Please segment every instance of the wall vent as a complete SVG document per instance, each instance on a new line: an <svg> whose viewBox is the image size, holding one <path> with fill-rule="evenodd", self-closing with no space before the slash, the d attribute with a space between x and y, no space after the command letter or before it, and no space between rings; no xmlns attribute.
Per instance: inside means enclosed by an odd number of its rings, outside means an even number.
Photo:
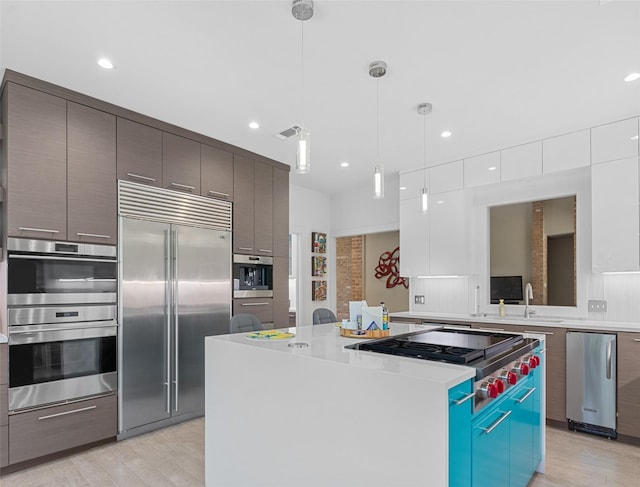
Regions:
<svg viewBox="0 0 640 487"><path fill-rule="evenodd" d="M292 126L278 133L274 134L275 137L281 140L287 140L292 137L296 135L301 129L301 127L297 125L292 125Z"/></svg>

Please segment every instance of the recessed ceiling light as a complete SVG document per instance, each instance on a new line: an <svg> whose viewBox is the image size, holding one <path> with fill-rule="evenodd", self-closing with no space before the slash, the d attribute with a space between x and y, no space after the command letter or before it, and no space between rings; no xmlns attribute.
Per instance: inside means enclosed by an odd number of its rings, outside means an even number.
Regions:
<svg viewBox="0 0 640 487"><path fill-rule="evenodd" d="M446 138L450 137L452 134L451 132L447 130L448 131L444 131L441 133L441 137Z"/></svg>
<svg viewBox="0 0 640 487"><path fill-rule="evenodd" d="M629 82L634 81L640 79L640 73L636 72L635 72L628 75L624 78L624 81Z"/></svg>
<svg viewBox="0 0 640 487"><path fill-rule="evenodd" d="M113 69L114 67L113 63L108 59L106 58L101 58L97 61L99 65L100 66L105 69Z"/></svg>
<svg viewBox="0 0 640 487"><path fill-rule="evenodd" d="M260 127L259 123L255 122L256 121L252 121L249 123L249 127L252 129L258 129Z"/></svg>
<svg viewBox="0 0 640 487"><path fill-rule="evenodd" d="M402 190L406 190L408 188L406 186L402 186L398 189Z"/></svg>
<svg viewBox="0 0 640 487"><path fill-rule="evenodd" d="M496 166L492 166L488 168L488 171L494 171L498 168Z"/></svg>
<svg viewBox="0 0 640 487"><path fill-rule="evenodd" d="M343 162L339 165L344 168L349 167L349 163L347 162Z"/></svg>

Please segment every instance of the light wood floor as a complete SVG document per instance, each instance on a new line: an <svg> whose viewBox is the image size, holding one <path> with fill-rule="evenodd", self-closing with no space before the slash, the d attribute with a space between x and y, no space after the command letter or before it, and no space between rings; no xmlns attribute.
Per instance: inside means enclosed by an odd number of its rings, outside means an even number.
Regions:
<svg viewBox="0 0 640 487"><path fill-rule="evenodd" d="M123 487L138 486L171 486L192 487L204 485L204 419L197 419L192 421L116 443L94 448L76 455L1 477L0 482L1 487L34 487L119 486ZM536 475L528 487L602 487L640 487L640 447L632 446L590 435L547 427L547 474Z"/></svg>

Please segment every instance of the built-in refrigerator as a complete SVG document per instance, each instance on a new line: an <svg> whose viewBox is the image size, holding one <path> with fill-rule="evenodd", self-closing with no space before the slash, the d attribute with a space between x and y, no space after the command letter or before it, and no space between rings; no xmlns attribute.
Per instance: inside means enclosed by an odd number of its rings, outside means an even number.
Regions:
<svg viewBox="0 0 640 487"><path fill-rule="evenodd" d="M204 414L204 337L212 335L228 333L231 308L231 231L219 230L126 216L121 213L119 224L120 235L119 256L119 295L120 323L119 346L119 438L121 439Z"/></svg>

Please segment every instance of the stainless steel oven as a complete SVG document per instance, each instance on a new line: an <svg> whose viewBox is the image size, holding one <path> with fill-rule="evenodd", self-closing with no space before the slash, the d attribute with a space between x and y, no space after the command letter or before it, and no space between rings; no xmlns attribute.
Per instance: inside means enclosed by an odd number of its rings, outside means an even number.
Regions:
<svg viewBox="0 0 640 487"><path fill-rule="evenodd" d="M7 305L12 306L26 306L91 303L115 303L117 294L117 263L115 246L74 243L14 238L9 238L7 243L8 255L8 288Z"/></svg>
<svg viewBox="0 0 640 487"><path fill-rule="evenodd" d="M109 305L44 307L9 309L9 410L13 411L95 395L111 393L117 390L117 335L116 304Z"/></svg>
<svg viewBox="0 0 640 487"><path fill-rule="evenodd" d="M264 256L255 256L235 254L233 258L233 279L234 287L233 298L269 297L273 297L273 258Z"/></svg>

